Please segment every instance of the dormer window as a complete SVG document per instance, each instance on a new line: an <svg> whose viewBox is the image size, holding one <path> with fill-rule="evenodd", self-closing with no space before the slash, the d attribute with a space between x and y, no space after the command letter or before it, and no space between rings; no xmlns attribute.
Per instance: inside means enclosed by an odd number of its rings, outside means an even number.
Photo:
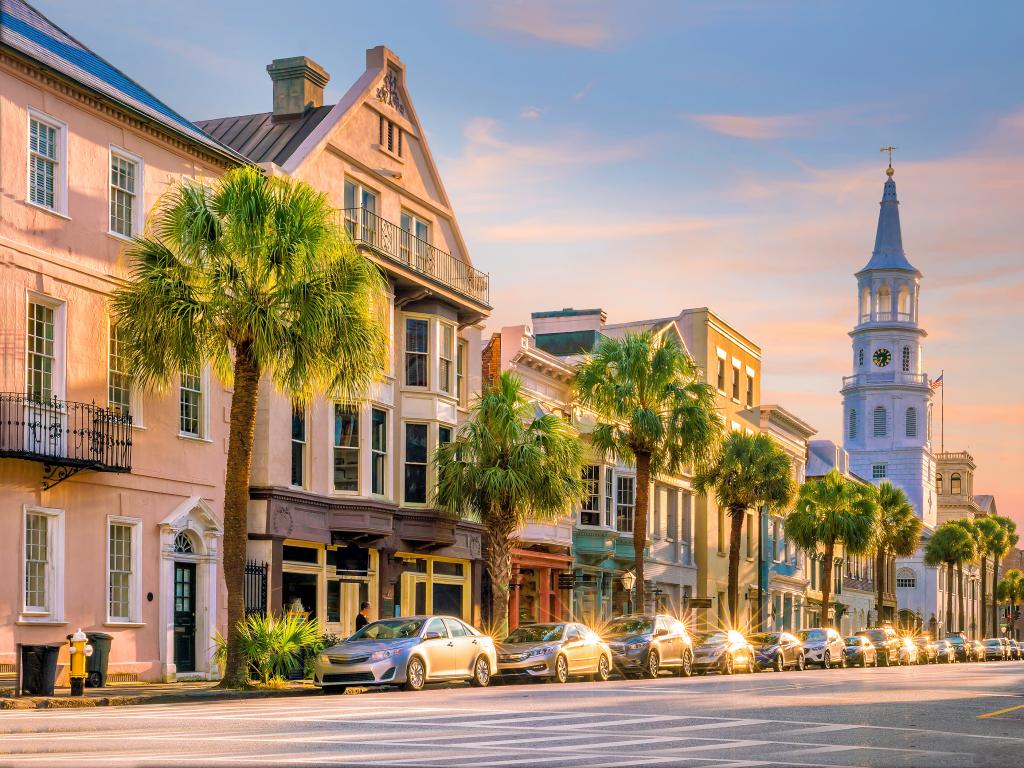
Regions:
<svg viewBox="0 0 1024 768"><path fill-rule="evenodd" d="M398 157L402 157L403 153L403 133L401 127L381 114L379 121L379 145L381 149Z"/></svg>

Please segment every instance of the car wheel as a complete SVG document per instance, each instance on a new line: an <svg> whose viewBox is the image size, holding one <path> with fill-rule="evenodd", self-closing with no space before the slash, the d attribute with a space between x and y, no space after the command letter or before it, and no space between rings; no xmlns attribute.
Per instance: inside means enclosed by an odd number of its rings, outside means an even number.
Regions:
<svg viewBox="0 0 1024 768"><path fill-rule="evenodd" d="M344 694L347 689L347 686L335 685L329 685L321 687L322 692L326 695L339 695Z"/></svg>
<svg viewBox="0 0 1024 768"><path fill-rule="evenodd" d="M402 686L403 690L410 691L419 691L423 689L426 683L426 670L424 662L418 657L413 656L408 663L406 673L406 681Z"/></svg>
<svg viewBox="0 0 1024 768"><path fill-rule="evenodd" d="M734 671L734 661L730 653L724 653L720 667L721 674L726 675L732 675Z"/></svg>
<svg viewBox="0 0 1024 768"><path fill-rule="evenodd" d="M801 653L798 657L796 667L797 671L804 671L806 668L806 661L804 655Z"/></svg>
<svg viewBox="0 0 1024 768"><path fill-rule="evenodd" d="M693 673L693 660L692 653L687 649L683 654L679 671L679 675L683 677L690 677Z"/></svg>
<svg viewBox="0 0 1024 768"><path fill-rule="evenodd" d="M645 678L653 679L658 677L660 670L660 658L657 652L653 650L651 650L648 655L647 662L643 673Z"/></svg>
<svg viewBox="0 0 1024 768"><path fill-rule="evenodd" d="M556 660L555 667L554 681L561 684L567 683L569 678L569 669L567 660L565 656L559 655Z"/></svg>
<svg viewBox="0 0 1024 768"><path fill-rule="evenodd" d="M482 688L488 686L491 679L490 666L486 656L479 656L475 664L473 676L470 681L472 686Z"/></svg>
<svg viewBox="0 0 1024 768"><path fill-rule="evenodd" d="M826 650L823 655L821 666L822 669L831 669L831 663L830 652Z"/></svg>
<svg viewBox="0 0 1024 768"><path fill-rule="evenodd" d="M774 671L779 672L783 672L785 669L785 665L783 655L780 651L776 656L774 667Z"/></svg>
<svg viewBox="0 0 1024 768"><path fill-rule="evenodd" d="M846 659L845 650L838 663L839 668L844 669L848 666L847 657Z"/></svg>
<svg viewBox="0 0 1024 768"><path fill-rule="evenodd" d="M611 673L611 665L608 657L602 655L599 660L598 665L598 670L596 675L596 679L603 682L609 680Z"/></svg>

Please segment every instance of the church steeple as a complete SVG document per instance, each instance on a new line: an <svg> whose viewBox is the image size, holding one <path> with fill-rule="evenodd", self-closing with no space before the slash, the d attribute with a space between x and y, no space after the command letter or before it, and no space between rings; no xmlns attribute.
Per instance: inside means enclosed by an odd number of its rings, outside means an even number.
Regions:
<svg viewBox="0 0 1024 768"><path fill-rule="evenodd" d="M903 247L899 211L899 203L893 177L894 171L890 163L886 171L887 179L884 185L876 233L875 243L871 259L861 272L879 269L901 270L918 273L917 269L907 260Z"/></svg>

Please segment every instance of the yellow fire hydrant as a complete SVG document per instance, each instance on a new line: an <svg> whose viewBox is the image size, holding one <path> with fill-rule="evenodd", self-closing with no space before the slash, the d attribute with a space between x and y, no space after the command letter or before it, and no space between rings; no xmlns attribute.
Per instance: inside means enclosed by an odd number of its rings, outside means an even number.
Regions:
<svg viewBox="0 0 1024 768"><path fill-rule="evenodd" d="M93 647L87 643L87 635L79 628L70 638L69 653L70 657L71 696L83 696L87 674L86 669L86 659L93 654Z"/></svg>

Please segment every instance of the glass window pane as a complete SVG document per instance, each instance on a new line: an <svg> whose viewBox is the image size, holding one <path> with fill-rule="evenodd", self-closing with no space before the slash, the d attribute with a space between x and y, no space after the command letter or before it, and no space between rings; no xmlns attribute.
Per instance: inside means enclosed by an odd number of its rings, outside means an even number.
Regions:
<svg viewBox="0 0 1024 768"><path fill-rule="evenodd" d="M336 490L358 492L359 451L359 410L352 405L335 403L334 459L334 486Z"/></svg>
<svg viewBox="0 0 1024 768"><path fill-rule="evenodd" d="M459 585L434 583L433 588L433 613L453 616L462 618L463 595L463 586Z"/></svg>

